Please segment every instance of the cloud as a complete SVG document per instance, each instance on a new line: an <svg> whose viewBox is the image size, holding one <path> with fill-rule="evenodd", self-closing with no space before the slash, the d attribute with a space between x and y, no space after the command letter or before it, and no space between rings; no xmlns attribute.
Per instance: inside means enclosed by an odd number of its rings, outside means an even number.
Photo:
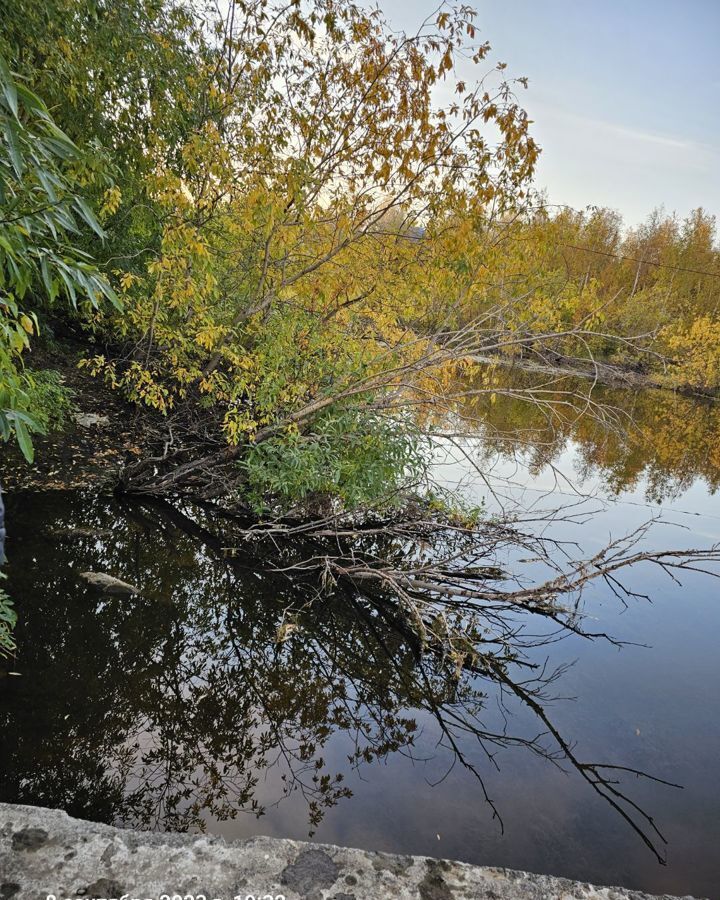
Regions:
<svg viewBox="0 0 720 900"><path fill-rule="evenodd" d="M718 153L715 149L708 145L677 137L628 127L599 119L595 119L562 112L558 114L574 123L596 131L603 132L609 136L629 141L649 144L672 150L676 150L685 154L690 153Z"/></svg>
<svg viewBox="0 0 720 900"><path fill-rule="evenodd" d="M658 166L674 166L706 172L717 167L720 148L679 136L631 127L602 119L579 115L548 104L535 104L534 117L540 129L546 132L545 140L541 141L547 148L550 143L584 145L597 154L629 164L640 164Z"/></svg>
<svg viewBox="0 0 720 900"><path fill-rule="evenodd" d="M626 139L644 142L681 151L685 153L708 149L703 145L687 140L646 131L630 128L599 120L588 120L588 124Z"/></svg>
<svg viewBox="0 0 720 900"><path fill-rule="evenodd" d="M683 215L699 205L714 213L720 212L720 192L715 174L720 164L720 147L685 136L641 127L644 123L628 125L589 115L577 114L557 102L535 101L530 111L534 122L533 129L543 149L537 174L538 184L547 188L551 199L579 208L592 204L606 205L621 210L630 223L641 222L650 210L662 205Z"/></svg>

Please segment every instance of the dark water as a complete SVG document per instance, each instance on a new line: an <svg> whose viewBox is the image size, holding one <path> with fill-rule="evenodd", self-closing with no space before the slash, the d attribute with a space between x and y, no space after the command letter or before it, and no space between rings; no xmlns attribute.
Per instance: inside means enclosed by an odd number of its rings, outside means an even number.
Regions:
<svg viewBox="0 0 720 900"><path fill-rule="evenodd" d="M656 568L640 566L625 582L651 598L622 604L605 588L588 594L585 610L595 629L644 647L570 638L550 643L547 627L538 624L528 658L561 671L544 702L554 724L586 760L630 766L683 786L681 790L645 780L626 779L629 796L652 815L667 840L668 865L663 868L622 819L566 764L564 772L526 745L539 729L531 709L502 695L491 678L453 678L444 663L425 659L394 621L349 592L325 592L267 572L268 547L248 549L229 562L222 559L222 545L157 509L126 506L93 494L48 492L8 495L9 589L20 614L17 657L0 683L0 800L64 808L74 816L151 828L207 830L234 838L261 833L385 850L442 856L657 891L720 898L720 596L714 580L691 572L680 587ZM541 516L552 504L572 504L574 521L554 521L554 534L577 541L586 553L662 511L667 521L644 539L644 546L704 546L720 539L720 505L713 493L720 476L720 422L716 408L664 395L615 393L605 398L634 416L609 430L588 416L547 417L510 398L487 404L487 428L478 444L467 445L491 481L479 483L466 460L446 458L438 472L494 506L515 501ZM138 596L110 597L98 594L80 576L86 570L109 572L140 587ZM277 640L290 611L296 629ZM502 817L503 831L484 796L485 790Z"/></svg>

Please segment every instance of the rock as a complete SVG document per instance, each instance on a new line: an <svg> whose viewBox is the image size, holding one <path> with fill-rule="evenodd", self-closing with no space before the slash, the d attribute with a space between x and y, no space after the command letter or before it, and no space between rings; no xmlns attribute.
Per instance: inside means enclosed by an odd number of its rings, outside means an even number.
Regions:
<svg viewBox="0 0 720 900"><path fill-rule="evenodd" d="M323 888L328 888L337 880L339 873L339 867L327 853L318 849L308 849L299 855L296 860L285 868L281 874L281 883L303 896L309 896Z"/></svg>
<svg viewBox="0 0 720 900"><path fill-rule="evenodd" d="M212 836L137 832L76 820L59 810L0 804L0 899L43 900L51 894L58 898L127 897L159 900L160 895L204 895L209 898L284 896L288 900L509 900L652 900L649 894L618 888L603 888L559 878L422 857L401 856L263 837L231 842Z"/></svg>
<svg viewBox="0 0 720 900"><path fill-rule="evenodd" d="M12 846L15 851L24 850L33 851L38 849L46 843L48 839L48 832L41 828L29 827L14 833L12 837Z"/></svg>
<svg viewBox="0 0 720 900"><path fill-rule="evenodd" d="M106 573L84 572L79 574L94 587L106 594L115 595L134 595L139 593L139 589L132 585Z"/></svg>
<svg viewBox="0 0 720 900"><path fill-rule="evenodd" d="M80 426L85 428L94 427L105 427L109 426L110 420L108 416L91 413L75 413L73 417L76 423Z"/></svg>
<svg viewBox="0 0 720 900"><path fill-rule="evenodd" d="M0 900L13 900L20 891L20 885L12 882L4 882L0 884Z"/></svg>

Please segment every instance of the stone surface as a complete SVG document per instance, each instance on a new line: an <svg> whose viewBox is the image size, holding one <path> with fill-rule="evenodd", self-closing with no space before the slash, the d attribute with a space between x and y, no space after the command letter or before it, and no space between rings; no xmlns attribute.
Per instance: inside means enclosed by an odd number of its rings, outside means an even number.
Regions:
<svg viewBox="0 0 720 900"><path fill-rule="evenodd" d="M76 413L73 417L76 423L83 428L100 427L108 427L110 423L110 420L108 416L94 413Z"/></svg>
<svg viewBox="0 0 720 900"><path fill-rule="evenodd" d="M45 900L50 895L58 898L141 898L187 900L203 895L208 900L274 899L281 896L291 900L475 900L651 900L647 894L616 888L602 888L562 879L497 868L487 868L429 858L391 855L337 847L261 837L229 843L218 837L128 831L73 819L62 811L0 804L0 900Z"/></svg>

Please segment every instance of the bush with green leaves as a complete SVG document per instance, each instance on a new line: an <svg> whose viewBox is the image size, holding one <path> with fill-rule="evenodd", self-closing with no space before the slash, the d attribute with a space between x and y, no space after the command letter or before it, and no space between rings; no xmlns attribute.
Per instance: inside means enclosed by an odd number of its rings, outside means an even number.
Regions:
<svg viewBox="0 0 720 900"><path fill-rule="evenodd" d="M75 409L73 401L74 392L64 384L63 377L58 371L50 369L36 370L27 369L25 373L28 383L28 390L31 406L31 413L34 421L43 433L60 429L65 425Z"/></svg>
<svg viewBox="0 0 720 900"><path fill-rule="evenodd" d="M302 433L293 430L250 448L241 464L246 471L250 501L258 513L267 512L266 500L271 497L281 511L323 497L334 497L347 511L369 506L387 506L400 501L404 488L417 483L425 471L428 458L426 441L409 419L395 418L355 409L345 409L328 413L316 422L310 432Z"/></svg>

